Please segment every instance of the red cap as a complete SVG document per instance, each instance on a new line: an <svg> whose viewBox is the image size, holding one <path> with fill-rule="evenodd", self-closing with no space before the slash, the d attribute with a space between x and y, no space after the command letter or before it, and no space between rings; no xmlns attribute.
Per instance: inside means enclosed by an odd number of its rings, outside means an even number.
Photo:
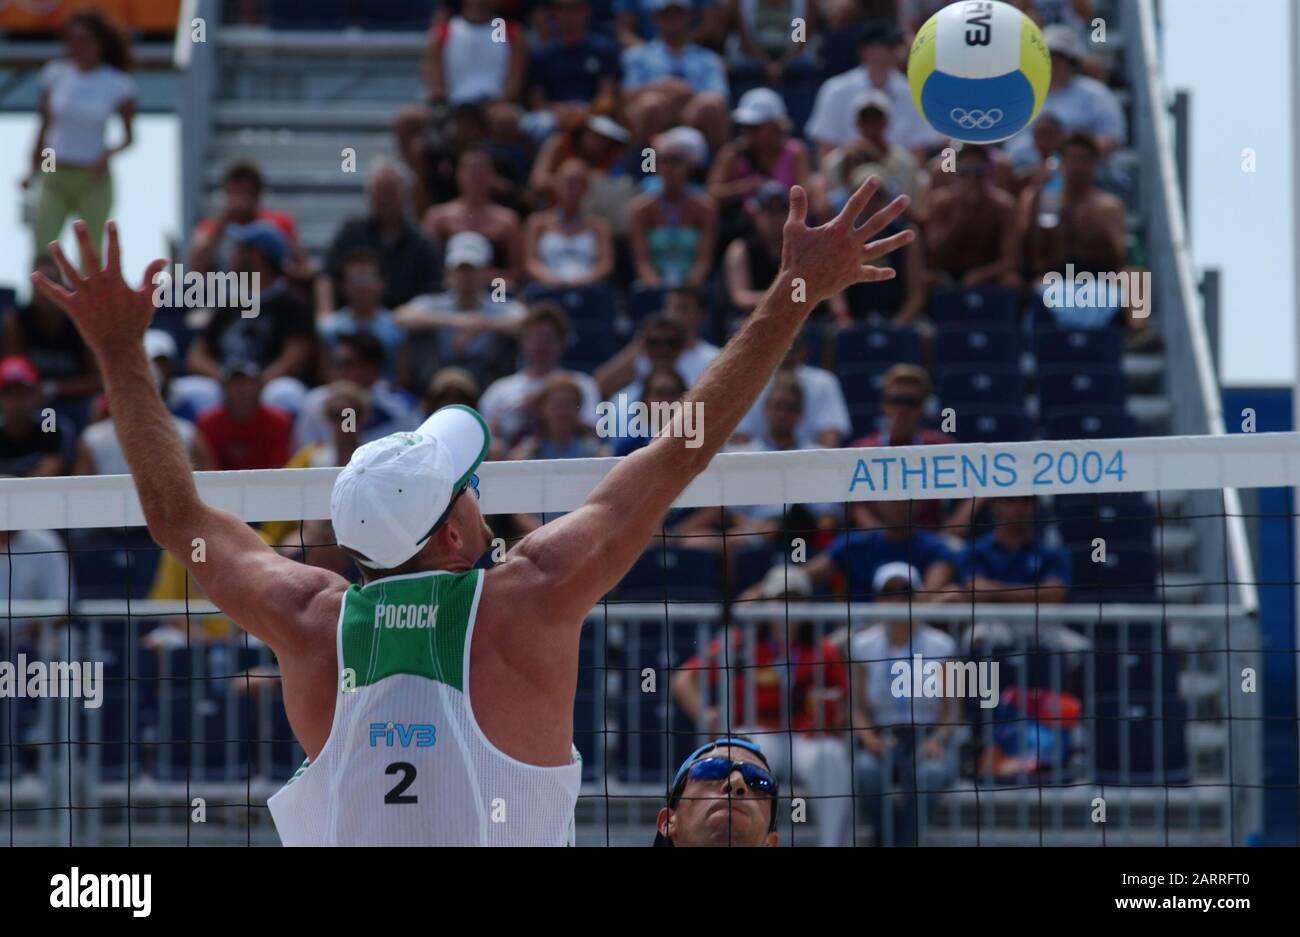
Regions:
<svg viewBox="0 0 1300 937"><path fill-rule="evenodd" d="M15 355L0 359L0 389L14 383L22 383L34 388L39 388L40 384L39 374L34 364L26 357Z"/></svg>

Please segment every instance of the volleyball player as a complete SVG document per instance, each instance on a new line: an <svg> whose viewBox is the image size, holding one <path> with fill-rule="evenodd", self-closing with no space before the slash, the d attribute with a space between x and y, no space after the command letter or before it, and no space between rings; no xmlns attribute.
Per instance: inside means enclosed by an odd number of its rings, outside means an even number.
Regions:
<svg viewBox="0 0 1300 937"><path fill-rule="evenodd" d="M884 280L894 273L870 263L911 240L911 232L870 240L907 207L904 197L856 225L877 186L874 177L853 195L839 216L818 228L806 225L807 195L792 188L780 273L747 322L699 378L687 400L703 408L704 440L693 449L670 430L615 466L577 509L529 534L488 572L472 568L491 543L478 503L476 471L489 446L487 426L473 409L451 406L438 411L415 433L398 433L360 447L334 483L330 510L337 542L360 564L365 585L352 587L337 574L279 556L237 517L201 502L183 446L155 386L142 341L153 315L152 282L166 262L150 264L141 289L131 289L121 275L117 228L110 222L104 269L84 223L74 226L85 277L52 245L65 285L34 275L35 288L66 310L97 357L147 525L155 540L189 569L212 603L278 655L288 720L309 759L268 805L285 844L563 845L571 842L582 765L571 742L580 628L592 606L620 580L647 546L671 504L723 445L777 367L812 308L854 283Z"/></svg>

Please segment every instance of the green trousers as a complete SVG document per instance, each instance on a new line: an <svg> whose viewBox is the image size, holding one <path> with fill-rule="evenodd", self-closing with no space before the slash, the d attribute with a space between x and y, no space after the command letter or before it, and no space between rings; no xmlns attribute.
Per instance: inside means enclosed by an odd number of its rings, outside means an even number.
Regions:
<svg viewBox="0 0 1300 937"><path fill-rule="evenodd" d="M113 198L112 174L108 171L96 179L89 169L66 166L41 175L41 190L33 221L34 246L37 255L46 253L49 243L58 239L69 216L77 216L85 222L93 241L102 249L103 231L111 210Z"/></svg>

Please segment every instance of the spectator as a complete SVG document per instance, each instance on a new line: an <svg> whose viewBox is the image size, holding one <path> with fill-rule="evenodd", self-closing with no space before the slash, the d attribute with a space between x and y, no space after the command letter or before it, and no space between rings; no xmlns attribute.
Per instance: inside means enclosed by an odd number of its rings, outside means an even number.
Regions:
<svg viewBox="0 0 1300 937"><path fill-rule="evenodd" d="M553 129L569 133L580 128L591 114L611 114L618 105L618 87L621 71L618 49L612 39L591 33L589 26L590 7L587 0L547 0L555 28L554 38L536 51L532 62L528 98L531 111L548 116L541 126L548 134Z"/></svg>
<svg viewBox="0 0 1300 937"><path fill-rule="evenodd" d="M778 780L788 780L796 797L806 788L818 846L850 846L853 810L850 748L843 730L848 687L846 668L841 652L810 623L777 619L755 623L751 639L748 627L731 627L727 639L714 638L703 653L684 662L673 676L672 689L677 704L700 730L709 735L732 730L767 740L772 772ZM812 590L803 570L775 567L749 597L770 600L807 600ZM720 688L720 671L729 677L730 692ZM752 691L752 709L746 702Z"/></svg>
<svg viewBox="0 0 1300 937"><path fill-rule="evenodd" d="M724 254L724 273L729 302L741 318L751 313L776 278L780 265L784 227L789 211L789 187L771 180L759 189L749 205L752 219L751 231L731 241Z"/></svg>
<svg viewBox="0 0 1300 937"><path fill-rule="evenodd" d="M479 386L470 373L462 368L451 366L438 371L429 382L422 403L423 417L427 418L442 407L457 404L479 409L480 391ZM498 442L494 431L494 443Z"/></svg>
<svg viewBox="0 0 1300 937"><path fill-rule="evenodd" d="M711 271L717 225L716 209L709 195L689 190L687 183L694 163L691 151L680 136L664 133L656 141L657 174L662 183L661 192L638 195L630 209L629 238L637 280L644 287L701 286Z"/></svg>
<svg viewBox="0 0 1300 937"><path fill-rule="evenodd" d="M930 376L924 369L916 365L901 363L889 368L882 377L878 429L852 442L850 447L874 449L892 446L908 446L956 443L955 439L949 435L922 425L921 420L932 390ZM928 499L914 502L910 517L913 524L928 530L944 527L946 534L964 536L973 510L980 499L959 499L945 521L943 501ZM862 527L874 527L883 524L874 508L879 502L854 502L852 509L855 525Z"/></svg>
<svg viewBox="0 0 1300 937"><path fill-rule="evenodd" d="M809 158L804 144L791 136L789 119L781 96L767 88L754 88L744 94L732 115L734 123L741 129L741 139L724 144L713 161L709 177L709 192L723 211L741 205L744 199L754 196L769 182L779 183L787 192L792 185L798 184L807 187L809 178Z"/></svg>
<svg viewBox="0 0 1300 937"><path fill-rule="evenodd" d="M722 846L775 847L779 843L776 831L778 786L760 746L744 738L715 739L693 752L682 764L674 779L666 805L657 814L654 847L718 847ZM718 807L715 801L723 801L725 807Z"/></svg>
<svg viewBox="0 0 1300 937"><path fill-rule="evenodd" d="M613 271L614 261L613 239L608 225L603 219L587 213L583 207L588 191L588 169L580 159L571 158L562 165L556 175L557 207L531 215L524 230L524 268L529 279L545 286L582 287L607 280Z"/></svg>
<svg viewBox="0 0 1300 937"><path fill-rule="evenodd" d="M19 477L46 477L64 474L65 450L69 445L68 434L51 412L42 414L41 382L39 373L30 360L20 356L8 356L0 360L0 474Z"/></svg>
<svg viewBox="0 0 1300 937"><path fill-rule="evenodd" d="M588 167L588 193L584 205L585 210L606 221L615 237L625 236L627 229L628 204L636 193L635 183L628 174L614 172L619 166L624 149L630 140L630 134L618 123L608 117L596 115L588 118L582 126L573 132L552 134L541 147L529 178L529 187L541 204L555 204L558 168L570 159L577 158Z"/></svg>
<svg viewBox="0 0 1300 937"><path fill-rule="evenodd" d="M48 530L0 531L0 605L8 610L5 630L10 642L9 654L19 649L13 645L36 639L38 628L56 625L70 614L75 591L69 566L67 549L57 534ZM18 618L12 614L13 602L39 601L58 602L62 612L36 619Z"/></svg>
<svg viewBox="0 0 1300 937"><path fill-rule="evenodd" d="M596 370L594 378L606 396L641 380L657 365L674 368L689 387L720 352L718 347L700 337L708 315L705 298L701 291L688 287L679 287L665 293L663 313L646 317L636 337L625 345L612 359ZM639 387L628 388L634 398L640 394Z"/></svg>
<svg viewBox="0 0 1300 937"><path fill-rule="evenodd" d="M687 387L681 376L669 366L660 365L653 368L641 384L640 400L652 413L654 407L669 404L682 399L686 392ZM614 441L614 454L620 457L628 455L646 446L652 437L647 432L638 435L622 436ZM680 515L676 518L671 511L664 525L671 521L680 520Z"/></svg>
<svg viewBox="0 0 1300 937"><path fill-rule="evenodd" d="M383 306L392 309L435 287L441 277L439 252L412 218L410 173L402 164L379 158L371 166L366 184L367 214L346 220L334 235L326 254L323 273L316 279L316 312L319 317L337 309L336 289L341 285L344 258L360 247L376 253L380 260L384 290L381 300Z"/></svg>
<svg viewBox="0 0 1300 937"><path fill-rule="evenodd" d="M517 212L491 201L493 186L499 181L488 152L481 148L473 148L461 154L456 173L461 195L452 201L430 208L421 222L425 232L438 243L448 245L454 236L463 232L476 232L487 240L491 248L489 279L501 277L509 284L515 283L521 270L520 243L522 229Z"/></svg>
<svg viewBox="0 0 1300 937"><path fill-rule="evenodd" d="M319 321L318 332L326 353L331 351L340 336L364 332L374 335L384 347L383 375L386 380L406 384L407 362L407 339L405 331L397 325L392 312L381 304L384 291L381 257L368 247L356 247L343 257L340 265L345 305Z"/></svg>
<svg viewBox="0 0 1300 937"><path fill-rule="evenodd" d="M1032 496L992 498L993 531L973 541L960 556L958 570L962 588L944 594L951 601L1055 604L1066 602L1071 576L1069 555L1064 549L1046 544L1035 532L1037 500Z"/></svg>
<svg viewBox="0 0 1300 937"><path fill-rule="evenodd" d="M659 37L624 49L622 56L623 78L623 106L637 139L648 140L659 121L654 112L680 115L684 122L703 133L714 151L727 139L727 102L729 91L722 59L715 53L691 42L690 16L684 0L642 0L652 15Z"/></svg>
<svg viewBox="0 0 1300 937"><path fill-rule="evenodd" d="M906 230L913 230L914 240L882 260L881 264L894 270L895 276L889 280L851 285L837 300L832 300L829 309L836 324L847 325L865 320L875 326L889 324L897 327L910 327L921 335L924 354L928 347L933 326L926 314L929 301L929 280L924 265L924 243L919 231L904 214L893 220L881 231L879 236L889 237ZM892 201L896 194L882 182L863 211L874 214ZM876 164L868 164L856 168L850 178L850 184L857 187L874 175L880 177L883 169Z"/></svg>
<svg viewBox="0 0 1300 937"><path fill-rule="evenodd" d="M43 378L42 396L59 414L80 426L85 426L89 402L102 385L97 364L76 327L63 311L34 290L29 304L25 308L6 310L3 314L4 353L27 358ZM42 253L38 256L32 269L57 283L63 281L59 269L50 256Z"/></svg>
<svg viewBox="0 0 1300 937"><path fill-rule="evenodd" d="M1020 287L1018 233L1015 201L1010 194L995 185L990 177L992 163L988 150L981 146L965 143L957 155L955 181L931 191L924 206L921 222L926 248L926 267L933 285L966 288L988 284L1016 288Z"/></svg>
<svg viewBox="0 0 1300 937"><path fill-rule="evenodd" d="M323 445L331 441L333 430L321 416L332 387L339 382L345 382L361 389L368 397L366 419L361 419L359 412L355 424L360 441L364 443L395 432L414 430L419 422L414 401L405 393L394 388L383 376L384 348L374 335L364 332L339 335L330 356L330 373L333 384L317 387L307 393L295 422L295 443L300 448L310 444Z"/></svg>
<svg viewBox="0 0 1300 937"><path fill-rule="evenodd" d="M570 322L562 308L553 303L538 303L529 308L520 326L519 343L522 365L519 370L492 383L483 394L478 408L491 429L494 442L509 447L516 445L535 422L537 415L535 402L539 392L552 377L566 377L579 387L582 396L581 417L588 427L595 425L600 394L596 382L589 374L561 369L560 363L571 336Z"/></svg>
<svg viewBox="0 0 1300 937"><path fill-rule="evenodd" d="M1105 160L1124 142L1127 132L1122 108L1114 93L1100 81L1080 73L1086 54L1083 42L1075 30L1064 24L1055 24L1044 29L1044 38L1051 54L1051 82L1039 116L1053 114L1065 132L1085 131L1094 138ZM1005 143L1005 149L1015 165L1022 168L1034 158L1033 131L1027 128Z"/></svg>
<svg viewBox="0 0 1300 937"><path fill-rule="evenodd" d="M130 470L116 432L115 422L107 409L107 399L101 395L95 408L102 411L102 418L86 427L78 439L72 471L72 475L130 475ZM194 422L173 415L172 420L196 471L209 471L212 467L212 457ZM154 365L160 393L164 390L164 373ZM146 351L151 351L150 342L146 334Z"/></svg>
<svg viewBox="0 0 1300 937"><path fill-rule="evenodd" d="M1022 194L1026 189L1043 185L1054 185L1060 182L1060 149L1065 136L1059 119L1053 114L1043 114L1034 120L1031 130L1034 151L1024 164L1013 169L1016 191Z"/></svg>
<svg viewBox="0 0 1300 937"><path fill-rule="evenodd" d="M74 214L86 223L92 239L102 248L103 229L112 209L113 183L109 161L132 144L137 88L129 73L132 67L129 40L115 23L98 10L82 10L68 17L61 32L66 56L47 63L38 74L40 123L28 173L21 183L26 190L39 178L42 182L32 223L36 255L43 254L51 242L58 240L68 217ZM105 144L106 125L115 113L123 124L123 139L112 147Z"/></svg>
<svg viewBox="0 0 1300 937"><path fill-rule="evenodd" d="M305 445L290 460L290 467L333 467L346 465L354 452L363 442L362 429L373 422L370 392L352 381L340 379L319 389L323 392L309 402L314 403L318 400L320 405L315 414L321 425L327 428L329 434L326 440Z"/></svg>
<svg viewBox="0 0 1300 937"><path fill-rule="evenodd" d="M729 446L726 451L770 452L790 451L802 448L796 436L796 429L804 413L804 401L802 389L791 373L784 373L773 383L764 401L764 431L744 444ZM731 525L730 535L773 532L790 510L800 506L811 518L816 529L829 529L835 525L836 506L828 503L798 505L774 504L752 505L726 509L726 515L738 522Z"/></svg>
<svg viewBox="0 0 1300 937"><path fill-rule="evenodd" d="M204 413L198 419L198 429L213 454L213 467L219 471L283 468L289 459L292 421L286 412L258 401L263 375L257 363L250 359L236 360L224 364L221 371L222 405Z"/></svg>
<svg viewBox="0 0 1300 937"><path fill-rule="evenodd" d="M838 536L827 549L807 563L806 571L815 585L827 583L835 571L845 576L847 594L854 599L875 599L877 571L892 564L904 563L916 568L920 577L915 588L920 591L919 601L938 601L944 589L954 578L957 556L941 537L916 525L912 518L914 504L907 501L880 501L875 504L875 515L882 525L877 529L852 531Z"/></svg>
<svg viewBox="0 0 1300 937"><path fill-rule="evenodd" d="M310 263L299 243L294 220L288 214L264 208L261 201L265 186L263 177L257 166L249 162L235 162L227 168L223 177L220 213L214 217L199 222L191 238L185 264L189 272L206 273L239 270L237 256L241 243L237 234L259 221L279 231L283 257L280 265L284 273L294 279L307 279L310 274Z"/></svg>
<svg viewBox="0 0 1300 937"><path fill-rule="evenodd" d="M896 194L906 194L915 201L917 195L919 164L910 151L889 140L887 134L892 106L888 94L873 88L861 93L853 103L857 134L850 141L827 152L822 165L822 212L830 217L838 213L855 187L852 182L856 169L870 164L887 189Z"/></svg>
<svg viewBox="0 0 1300 937"><path fill-rule="evenodd" d="M608 396L613 393L611 388L622 386L617 395L622 401L630 402L640 399L643 383L638 375L662 368L670 368L686 379L676 365L683 353L686 341L686 327L680 322L670 318L665 313L656 313L646 317L637 336L610 361L598 368L595 377L602 393Z"/></svg>
<svg viewBox="0 0 1300 937"><path fill-rule="evenodd" d="M918 653L927 665L955 658L957 646L950 636L900 608L900 614L863 631L850 641L854 671L853 726L858 748L855 758L856 791L867 798L875 845L918 845L917 815L919 795L946 789L956 780L960 757L955 732L960 718L960 708L954 687L944 687L940 696L933 696L912 685L909 693L896 692L897 667L912 667ZM880 566L875 575L875 592L879 602L910 604L921 579L916 569L903 561ZM886 818L886 800L892 808Z"/></svg>
<svg viewBox="0 0 1300 937"><path fill-rule="evenodd" d="M930 148L943 142L917 111L907 80L899 70L898 51L903 38L897 28L886 23L870 22L864 26L859 38L860 66L826 81L819 89L805 133L815 143L819 159L824 158L832 149L850 144L856 136L857 114L856 104L865 92L875 89L885 94L890 103L890 117L887 133L888 140L920 157Z"/></svg>
<svg viewBox="0 0 1300 937"><path fill-rule="evenodd" d="M1025 265L1040 301L1047 286L1043 279L1050 273L1069 279L1084 274L1100 276L1099 283L1106 283L1111 275L1124 271L1127 252L1126 210L1121 199L1098 188L1095 182L1101 153L1092 137L1080 132L1068 135L1062 146L1060 169L1038 185L1026 190L1020 198L1020 224L1024 234ZM1052 301L1048 306L1050 314L1064 328L1099 328L1116 322L1116 314L1137 338L1154 337L1144 318L1135 318L1125 296L1107 295L1103 288L1086 307Z"/></svg>
<svg viewBox="0 0 1300 937"><path fill-rule="evenodd" d="M518 445L511 454L511 459L567 459L605 456L609 454L608 448L592 434L592 427L583 417L584 388L566 374L554 374L547 379L537 394L534 406L537 414L536 430Z"/></svg>
<svg viewBox="0 0 1300 937"><path fill-rule="evenodd" d="M851 429L848 410L838 378L832 372L804 363L807 353L807 337L801 333L795 340L777 372L737 427L736 435L752 438L762 433L763 409L767 393L782 373L792 374L803 391L804 414L795 430L799 448L837 448Z"/></svg>
<svg viewBox="0 0 1300 937"><path fill-rule="evenodd" d="M191 376L219 380L222 369L220 362L232 360L254 364L264 385L263 395L266 402L295 412L312 374L315 334L311 309L282 274L289 250L277 227L265 221L255 221L245 226L227 227L226 234L234 248L232 262L234 271L256 278L260 308L256 316L246 316L237 304L214 310L204 331L189 344L186 363ZM192 391L196 382L190 380L187 385Z"/></svg>
<svg viewBox="0 0 1300 937"><path fill-rule="evenodd" d="M758 77L767 84L779 87L785 78L810 75L817 66L811 50L816 47L820 22L819 3L803 0L727 0L728 21L734 25L735 31L728 38L728 57L733 73L740 72ZM795 20L803 21L803 39L795 40L793 34Z"/></svg>
<svg viewBox="0 0 1300 937"><path fill-rule="evenodd" d="M427 97L434 102L448 101L453 106L468 103L515 102L521 99L527 72L527 46L518 22L499 20L496 0L463 0L460 14L435 21L429 32L423 68Z"/></svg>
<svg viewBox="0 0 1300 937"><path fill-rule="evenodd" d="M480 381L489 380L509 368L504 362L511 358L509 340L516 332L524 314L521 304L497 296L497 289L489 289L491 277L492 246L486 237L474 231L462 231L447 240L445 263L447 292L417 297L396 312L395 322L415 335L435 331L438 364L461 364ZM430 368L418 369L413 378L417 387L431 377Z"/></svg>
<svg viewBox="0 0 1300 937"><path fill-rule="evenodd" d="M655 14L659 7L653 0L614 0L617 27L616 32L619 44L624 49L640 45L654 39L659 31ZM689 8L692 24L690 34L691 41L710 48L720 47L726 31L726 12L720 0L684 0L683 8Z"/></svg>

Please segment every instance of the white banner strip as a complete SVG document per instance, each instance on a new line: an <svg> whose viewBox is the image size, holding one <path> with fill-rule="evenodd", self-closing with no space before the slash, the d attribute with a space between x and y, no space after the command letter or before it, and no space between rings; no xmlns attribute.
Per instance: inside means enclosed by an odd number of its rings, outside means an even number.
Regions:
<svg viewBox="0 0 1300 937"><path fill-rule="evenodd" d="M728 453L719 455L675 503L680 507L1060 494L1294 486L1300 483L1300 432L1234 435L795 451L776 453ZM143 525L143 517L129 476L0 479L0 530L100 528ZM328 519L331 488L338 468L198 473L197 480L203 500L249 521ZM485 463L480 470L483 513L521 512L556 514L576 508L619 460L611 458Z"/></svg>

